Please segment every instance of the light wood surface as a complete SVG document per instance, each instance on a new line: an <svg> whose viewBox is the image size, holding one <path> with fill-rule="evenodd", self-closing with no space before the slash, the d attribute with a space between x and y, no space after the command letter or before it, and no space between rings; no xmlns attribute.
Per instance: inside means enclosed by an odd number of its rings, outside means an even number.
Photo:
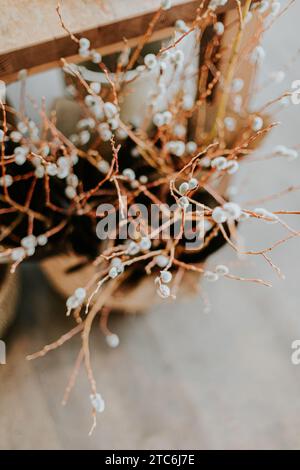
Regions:
<svg viewBox="0 0 300 470"><path fill-rule="evenodd" d="M121 337L120 349L109 350L98 333L96 323L92 341L92 359L98 385L106 401L106 409L93 436L89 439L87 435L90 423L89 391L85 375L82 371L68 406L62 409L60 400L79 347L77 339L41 360L29 363L23 358L69 329L71 323L64 316L64 303L49 287L36 268L26 267L23 272L23 287L18 320L8 339L7 365L0 367L0 449L7 449L140 449L144 448L265 449L300 449L300 367L291 364L291 342L300 338L299 238L275 250L272 257L286 275L286 281L280 281L263 261L251 260L240 266L230 249L223 249L209 261L212 267L220 262L229 264L232 271L245 275L257 275L273 281L273 289L227 281L203 286L212 304L212 312L205 316L200 298L189 299L185 302L156 308L146 315L113 318L110 327ZM264 196L299 183L300 159L292 163L280 159L251 167L246 164L237 177L237 187L245 190L242 200ZM280 70L296 50L300 3L296 2L288 15L281 18L265 39L268 71ZM278 144L293 146L299 143L299 106L292 106L281 114L278 119L286 123L273 133L262 153ZM262 247L283 235L280 226L247 223L240 229L248 247ZM290 68L285 84L277 85L269 81L263 95L265 101L281 94L297 76L299 59ZM292 193L265 206L273 210L280 208L299 210L300 193ZM300 230L300 219L286 218L295 229ZM257 170L257 178L249 177Z"/></svg>

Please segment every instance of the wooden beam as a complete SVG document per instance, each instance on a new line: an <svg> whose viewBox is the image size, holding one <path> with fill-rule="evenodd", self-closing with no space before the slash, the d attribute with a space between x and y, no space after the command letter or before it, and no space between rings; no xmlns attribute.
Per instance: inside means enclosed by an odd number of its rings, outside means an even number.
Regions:
<svg viewBox="0 0 300 470"><path fill-rule="evenodd" d="M0 79L10 82L16 79L19 71L26 68L31 74L59 65L61 57L77 59L78 47L69 37L61 26L56 11L57 0L11 0L1 12L0 24L2 35L0 43ZM93 47L104 54L112 52L120 48L125 37L133 45L145 31L154 13L160 5L160 0L128 0L124 1L112 0L61 0L61 9L65 23L71 31L81 37L86 37L90 40ZM160 38L168 34L176 19L181 18L188 22L194 20L200 0L173 0L173 7L164 13L155 28L155 38ZM236 1L230 0L225 9L234 7Z"/></svg>

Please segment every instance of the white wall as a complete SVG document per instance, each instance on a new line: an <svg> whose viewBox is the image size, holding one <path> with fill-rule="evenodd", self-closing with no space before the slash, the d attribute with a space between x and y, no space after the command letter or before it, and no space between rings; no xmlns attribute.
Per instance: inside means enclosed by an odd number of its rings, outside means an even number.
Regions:
<svg viewBox="0 0 300 470"><path fill-rule="evenodd" d="M63 74L60 68L56 68L48 71L29 76L26 81L26 93L36 100L40 106L43 97L45 97L47 109L51 108L52 105L55 98L63 96L65 87L63 78ZM20 82L18 81L7 86L7 99L15 109L19 110L20 92ZM39 115L27 98L26 103L26 109L27 113L32 119L37 120Z"/></svg>

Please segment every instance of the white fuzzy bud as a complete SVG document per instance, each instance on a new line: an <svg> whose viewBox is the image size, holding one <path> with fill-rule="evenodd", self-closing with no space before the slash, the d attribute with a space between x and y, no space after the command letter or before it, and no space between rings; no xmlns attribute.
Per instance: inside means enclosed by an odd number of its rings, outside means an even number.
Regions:
<svg viewBox="0 0 300 470"><path fill-rule="evenodd" d="M139 178L139 182L142 184L146 184L148 181L148 177L145 175L141 175Z"/></svg>
<svg viewBox="0 0 300 470"><path fill-rule="evenodd" d="M83 49L89 49L90 45L90 43L89 39L88 39L84 37L82 38L80 38L79 43L80 48Z"/></svg>
<svg viewBox="0 0 300 470"><path fill-rule="evenodd" d="M215 269L215 271L218 275L223 276L227 275L228 273L229 275L229 268L227 266L223 265L217 265Z"/></svg>
<svg viewBox="0 0 300 470"><path fill-rule="evenodd" d="M171 272L169 271L160 271L160 278L163 283L167 284L171 282L172 278L173 277Z"/></svg>
<svg viewBox="0 0 300 470"><path fill-rule="evenodd" d="M104 111L105 114L108 119L112 119L113 118L117 115L118 115L118 111L116 106L112 103L110 102L106 102L103 107Z"/></svg>
<svg viewBox="0 0 300 470"><path fill-rule="evenodd" d="M167 143L166 147L169 152L174 155L178 157L184 156L183 155L185 151L185 146L184 142L180 141L171 141Z"/></svg>
<svg viewBox="0 0 300 470"><path fill-rule="evenodd" d="M31 247L33 248L28 248L26 251L26 255L29 256L33 256L35 252L35 247Z"/></svg>
<svg viewBox="0 0 300 470"><path fill-rule="evenodd" d="M297 150L295 149L289 148L285 146L281 145L279 145L274 148L273 153L280 156L287 157L289 161L295 160L298 156L299 155Z"/></svg>
<svg viewBox="0 0 300 470"><path fill-rule="evenodd" d="M127 251L128 254L133 256L139 253L140 249L140 248L139 244L131 240L128 246Z"/></svg>
<svg viewBox="0 0 300 470"><path fill-rule="evenodd" d="M242 108L243 103L243 99L241 95L235 95L233 98L233 109L236 113L240 113Z"/></svg>
<svg viewBox="0 0 300 470"><path fill-rule="evenodd" d="M76 152L74 150L71 154L71 161L73 165L76 165L78 163L79 159L79 158Z"/></svg>
<svg viewBox="0 0 300 470"><path fill-rule="evenodd" d="M183 96L182 105L183 110L188 111L192 110L194 105L194 99L192 95L186 94Z"/></svg>
<svg viewBox="0 0 300 470"><path fill-rule="evenodd" d="M167 10L171 8L172 6L172 0L161 0L161 7L163 10Z"/></svg>
<svg viewBox="0 0 300 470"><path fill-rule="evenodd" d="M82 304L82 302L78 298L73 295L67 298L66 304L68 311L68 313L72 310L77 308L81 306Z"/></svg>
<svg viewBox="0 0 300 470"><path fill-rule="evenodd" d="M85 289L81 287L80 287L75 290L74 295L76 298L82 302L85 300L87 294Z"/></svg>
<svg viewBox="0 0 300 470"><path fill-rule="evenodd" d="M22 134L26 134L28 132L28 128L26 124L25 123L25 122L20 121L17 125L17 127L18 131L22 133Z"/></svg>
<svg viewBox="0 0 300 470"><path fill-rule="evenodd" d="M210 271L205 271L203 277L204 275L204 278L210 282L216 282L219 278L218 274L214 272Z"/></svg>
<svg viewBox="0 0 300 470"><path fill-rule="evenodd" d="M259 116L257 116L253 119L252 126L253 131L258 131L262 129L263 125L263 119Z"/></svg>
<svg viewBox="0 0 300 470"><path fill-rule="evenodd" d="M91 51L92 62L96 64L98 64L102 62L102 56L99 52L95 51Z"/></svg>
<svg viewBox="0 0 300 470"><path fill-rule="evenodd" d="M58 171L58 169L56 165L57 164L51 163L46 166L46 173L50 176L56 176Z"/></svg>
<svg viewBox="0 0 300 470"><path fill-rule="evenodd" d="M116 137L120 140L123 140L127 138L128 136L128 135L125 129L122 129L121 127L116 130L116 135L115 133Z"/></svg>
<svg viewBox="0 0 300 470"><path fill-rule="evenodd" d="M118 275L118 273L119 275L118 270L116 266L114 266L111 268L110 269L108 274L111 279L115 279Z"/></svg>
<svg viewBox="0 0 300 470"><path fill-rule="evenodd" d="M227 167L226 169L228 174L234 174L238 171L239 167L239 163L235 160L231 160L227 162Z"/></svg>
<svg viewBox="0 0 300 470"><path fill-rule="evenodd" d="M29 152L29 151L28 147L20 146L14 149L15 158L15 162L16 164L21 166L22 165L26 162L27 156Z"/></svg>
<svg viewBox="0 0 300 470"><path fill-rule="evenodd" d="M223 23L219 21L214 24L214 29L216 33L216 34L220 36L224 34L225 28Z"/></svg>
<svg viewBox="0 0 300 470"><path fill-rule="evenodd" d="M135 172L130 168L127 168L123 170L122 175L131 181L134 181L136 178Z"/></svg>
<svg viewBox="0 0 300 470"><path fill-rule="evenodd" d="M99 94L101 90L101 83L99 82L91 82L93 83L89 83L91 84L89 85L91 89L95 94Z"/></svg>
<svg viewBox="0 0 300 470"><path fill-rule="evenodd" d="M165 125L169 125L171 122L173 118L173 116L171 112L167 110L162 113L163 115L164 123Z"/></svg>
<svg viewBox="0 0 300 470"><path fill-rule="evenodd" d="M250 215L248 213L244 212L243 211L238 219L239 222L242 222L249 219L250 217Z"/></svg>
<svg viewBox="0 0 300 470"><path fill-rule="evenodd" d="M100 132L99 133L100 137L103 142L108 142L112 137L112 133L110 129L104 129Z"/></svg>
<svg viewBox="0 0 300 470"><path fill-rule="evenodd" d="M162 127L165 123L164 117L162 113L156 113L153 117L153 122L156 127Z"/></svg>
<svg viewBox="0 0 300 470"><path fill-rule="evenodd" d="M256 63L260 64L264 61L266 54L264 48L261 46L259 45L255 47L250 57L250 61L254 64Z"/></svg>
<svg viewBox="0 0 300 470"><path fill-rule="evenodd" d="M48 243L48 239L46 235L42 234L37 237L37 244L40 246L44 246Z"/></svg>
<svg viewBox="0 0 300 470"><path fill-rule="evenodd" d="M67 186L65 189L65 194L68 199L70 199L70 200L75 198L77 194L76 190L75 188L71 186Z"/></svg>
<svg viewBox="0 0 300 470"><path fill-rule="evenodd" d="M82 58L88 58L90 54L90 53L89 49L81 48L79 48L78 53Z"/></svg>
<svg viewBox="0 0 300 470"><path fill-rule="evenodd" d="M100 160L102 161L98 162L97 167L100 172L104 174L107 174L110 168L110 164L105 160Z"/></svg>
<svg viewBox="0 0 300 470"><path fill-rule="evenodd" d="M84 130L79 133L79 137L81 145L84 145L88 143L91 137L91 135L89 131L88 130Z"/></svg>
<svg viewBox="0 0 300 470"><path fill-rule="evenodd" d="M176 124L174 127L173 132L175 136L179 138L183 138L185 136L186 132L186 127L184 125L180 124Z"/></svg>
<svg viewBox="0 0 300 470"><path fill-rule="evenodd" d="M117 257L116 257L112 259L111 262L111 266L113 266L117 267L122 264L122 262L121 258Z"/></svg>
<svg viewBox="0 0 300 470"><path fill-rule="evenodd" d="M33 235L29 235L25 237L21 240L21 244L26 250L28 249L35 248L37 245L37 238Z"/></svg>
<svg viewBox="0 0 300 470"><path fill-rule="evenodd" d="M230 219L237 220L240 216L242 211L240 206L236 203L232 202L228 202L223 205L223 208L227 214L229 220Z"/></svg>
<svg viewBox="0 0 300 470"><path fill-rule="evenodd" d="M277 223L279 219L277 215L270 212L267 209L263 208L255 208L253 212L257 215L260 216L265 219L266 222L273 223Z"/></svg>
<svg viewBox="0 0 300 470"><path fill-rule="evenodd" d="M92 406L95 410L97 413L101 413L104 411L105 407L105 403L103 399L99 393L95 393L97 394L92 394L90 395L90 399Z"/></svg>
<svg viewBox="0 0 300 470"><path fill-rule="evenodd" d="M118 335L114 334L109 334L105 337L107 345L111 348L117 348L119 346L120 342Z"/></svg>
<svg viewBox="0 0 300 470"><path fill-rule="evenodd" d="M62 179L66 178L69 174L70 170L68 167L58 167L58 169L57 174L58 178Z"/></svg>
<svg viewBox="0 0 300 470"><path fill-rule="evenodd" d="M182 50L177 50L171 55L171 59L174 64L178 66L182 65L184 61L184 54Z"/></svg>
<svg viewBox="0 0 300 470"><path fill-rule="evenodd" d="M213 226L211 222L209 220L205 219L204 222L204 231L205 233L210 231L211 230Z"/></svg>
<svg viewBox="0 0 300 470"><path fill-rule="evenodd" d="M228 215L221 207L217 207L213 209L212 214L212 218L215 222L219 224L223 223L227 221Z"/></svg>
<svg viewBox="0 0 300 470"><path fill-rule="evenodd" d="M11 257L12 261L19 261L25 258L26 254L26 252L24 248L20 247L16 248L14 248L11 253Z"/></svg>
<svg viewBox="0 0 300 470"><path fill-rule="evenodd" d="M175 23L175 28L178 32L183 33L184 33L190 30L189 29L184 20L178 19Z"/></svg>
<svg viewBox="0 0 300 470"><path fill-rule="evenodd" d="M183 196L181 197L180 197L178 201L178 205L183 209L186 210L189 205L189 199L187 197Z"/></svg>
<svg viewBox="0 0 300 470"><path fill-rule="evenodd" d="M241 91L243 89L244 85L244 80L240 78L235 78L232 82L231 89L233 93L237 93Z"/></svg>
<svg viewBox="0 0 300 470"><path fill-rule="evenodd" d="M226 129L230 132L233 132L236 128L236 119L232 117L227 116L224 120L224 125Z"/></svg>
<svg viewBox="0 0 300 470"><path fill-rule="evenodd" d="M87 94L84 99L86 106L91 107L95 106L98 102L96 97L92 95L88 94ZM87 119L82 119L78 122L77 127L80 128L85 127L87 124Z"/></svg>
<svg viewBox="0 0 300 470"><path fill-rule="evenodd" d="M45 170L43 166L41 165L39 165L35 170L35 176L40 179L41 178L43 178L45 174Z"/></svg>
<svg viewBox="0 0 300 470"><path fill-rule="evenodd" d="M279 83L283 82L286 76L286 74L283 70L279 70L279 71L272 72L270 75L271 80L277 82L275 83Z"/></svg>
<svg viewBox="0 0 300 470"><path fill-rule="evenodd" d="M147 54L144 59L144 63L148 69L152 70L153 69L157 66L158 62L156 56L154 54L150 53L151 54Z"/></svg>
<svg viewBox="0 0 300 470"><path fill-rule="evenodd" d="M196 142L192 141L188 141L190 142L187 142L186 146L186 150L189 155L190 153L190 155L195 153L196 152L198 147L197 146Z"/></svg>
<svg viewBox="0 0 300 470"><path fill-rule="evenodd" d="M113 258L111 262L111 267L115 267L117 269L117 273L120 274L122 274L124 271L124 265L121 259L117 257L115 258Z"/></svg>
<svg viewBox="0 0 300 470"><path fill-rule="evenodd" d="M116 130L119 126L120 122L118 118L114 118L110 120L109 119L108 123L110 127L112 130Z"/></svg>
<svg viewBox="0 0 300 470"><path fill-rule="evenodd" d="M228 163L226 158L222 156L214 158L211 162L211 167L214 168L215 168L220 171L225 170L227 167Z"/></svg>
<svg viewBox="0 0 300 470"><path fill-rule="evenodd" d="M189 189L192 190L193 190L197 188L198 186L198 180L196 178L192 178L188 181Z"/></svg>
<svg viewBox="0 0 300 470"><path fill-rule="evenodd" d="M155 257L155 261L157 266L163 269L164 268L168 265L169 261L169 259L164 255L159 255Z"/></svg>
<svg viewBox="0 0 300 470"><path fill-rule="evenodd" d="M13 184L13 177L11 175L7 174L4 176L0 177L0 186L4 186L9 187Z"/></svg>
<svg viewBox="0 0 300 470"><path fill-rule="evenodd" d="M208 6L208 8L214 11L219 7L226 5L228 0L210 0L210 2Z"/></svg>
<svg viewBox="0 0 300 470"><path fill-rule="evenodd" d="M78 186L79 182L79 180L76 174L72 173L67 176L67 181L68 185L69 185L75 188Z"/></svg>
<svg viewBox="0 0 300 470"><path fill-rule="evenodd" d="M277 16L279 14L281 7L280 2L278 1L273 1L271 7L271 13L273 16Z"/></svg>
<svg viewBox="0 0 300 470"><path fill-rule="evenodd" d="M209 168L211 165L211 161L209 157L205 157L201 159L200 163L203 168Z"/></svg>
<svg viewBox="0 0 300 470"><path fill-rule="evenodd" d="M162 298L165 299L169 297L170 297L170 289L167 285L163 284L161 284L157 290L158 295Z"/></svg>
<svg viewBox="0 0 300 470"><path fill-rule="evenodd" d="M22 134L18 131L12 131L10 134L10 138L13 142L17 143L21 141L22 137Z"/></svg>
<svg viewBox="0 0 300 470"><path fill-rule="evenodd" d="M184 182L180 184L179 189L180 194L182 195L186 194L189 190L189 184L186 182Z"/></svg>
<svg viewBox="0 0 300 470"><path fill-rule="evenodd" d="M270 6L270 2L267 0L262 0L259 5L257 9L258 12L262 14L266 12L269 8Z"/></svg>
<svg viewBox="0 0 300 470"><path fill-rule="evenodd" d="M152 246L151 240L147 237L143 237L139 243L140 249L143 251L147 251L151 249L151 244Z"/></svg>

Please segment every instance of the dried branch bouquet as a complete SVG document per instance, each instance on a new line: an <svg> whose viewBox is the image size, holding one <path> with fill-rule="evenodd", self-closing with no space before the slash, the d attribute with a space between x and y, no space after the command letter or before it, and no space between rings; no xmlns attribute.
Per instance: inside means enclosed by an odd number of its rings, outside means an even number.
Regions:
<svg viewBox="0 0 300 470"><path fill-rule="evenodd" d="M263 207L242 207L231 199L228 182L243 160L249 160L262 139L278 123L271 121L269 107L290 98L288 92L255 111L250 111L249 102L253 92L253 73L263 60L265 52L260 44L262 35L285 10L278 1L244 2L236 1L236 19L228 24L217 8L226 4L227 0L200 1L192 24L188 25L180 19L175 23L173 36L154 52L149 52L149 45L156 23L171 7L171 0L163 0L139 44L132 50L124 40L124 49L110 61L91 48L89 39L72 34L64 22L62 8L58 4L57 11L61 25L78 45L81 58L94 66L89 75L86 68L61 60L69 82L68 91L79 108L81 117L77 124L76 131L66 136L59 127L56 113L47 114L44 105L31 101L40 114L40 126L27 117L25 112L26 74L20 76L23 91L19 112L2 103L0 202L0 262L11 264L11 272L15 272L20 263L32 258L42 259L60 253L77 254L80 260L72 269L78 270L87 265L93 267L93 274L84 284L76 286L66 303L67 315L72 315L76 325L58 340L29 356L29 360L43 356L78 334L82 335L82 345L64 397L66 403L81 364L85 366L91 389L91 401L95 427L96 413L104 410L104 401L98 392L91 365L89 337L95 316L100 315L102 330L110 347L117 347L120 339L108 329L107 321L110 311L110 300L120 291L124 297L147 279L159 298L173 301L189 275L215 281L224 278L270 286L270 282L257 278L246 279L231 273L226 265L217 265L214 270L206 270L204 262L208 255L227 242L236 253L263 258L278 274L279 270L269 256L273 249L299 234L283 221L283 216L292 212L282 210L271 212ZM259 251L242 249L238 242L237 225L247 223L247 219L283 225L287 236ZM280 146L269 157L297 158L297 149ZM251 77L247 86L244 79L237 75L237 66L242 61L246 62ZM252 21L256 22L255 33L245 40L245 30ZM149 218L152 205L160 209L155 224ZM128 100L133 96L138 114L128 112ZM222 40L227 31L231 32L232 40L226 45ZM140 86L142 94L134 96ZM103 83L94 78L102 75Z"/></svg>

